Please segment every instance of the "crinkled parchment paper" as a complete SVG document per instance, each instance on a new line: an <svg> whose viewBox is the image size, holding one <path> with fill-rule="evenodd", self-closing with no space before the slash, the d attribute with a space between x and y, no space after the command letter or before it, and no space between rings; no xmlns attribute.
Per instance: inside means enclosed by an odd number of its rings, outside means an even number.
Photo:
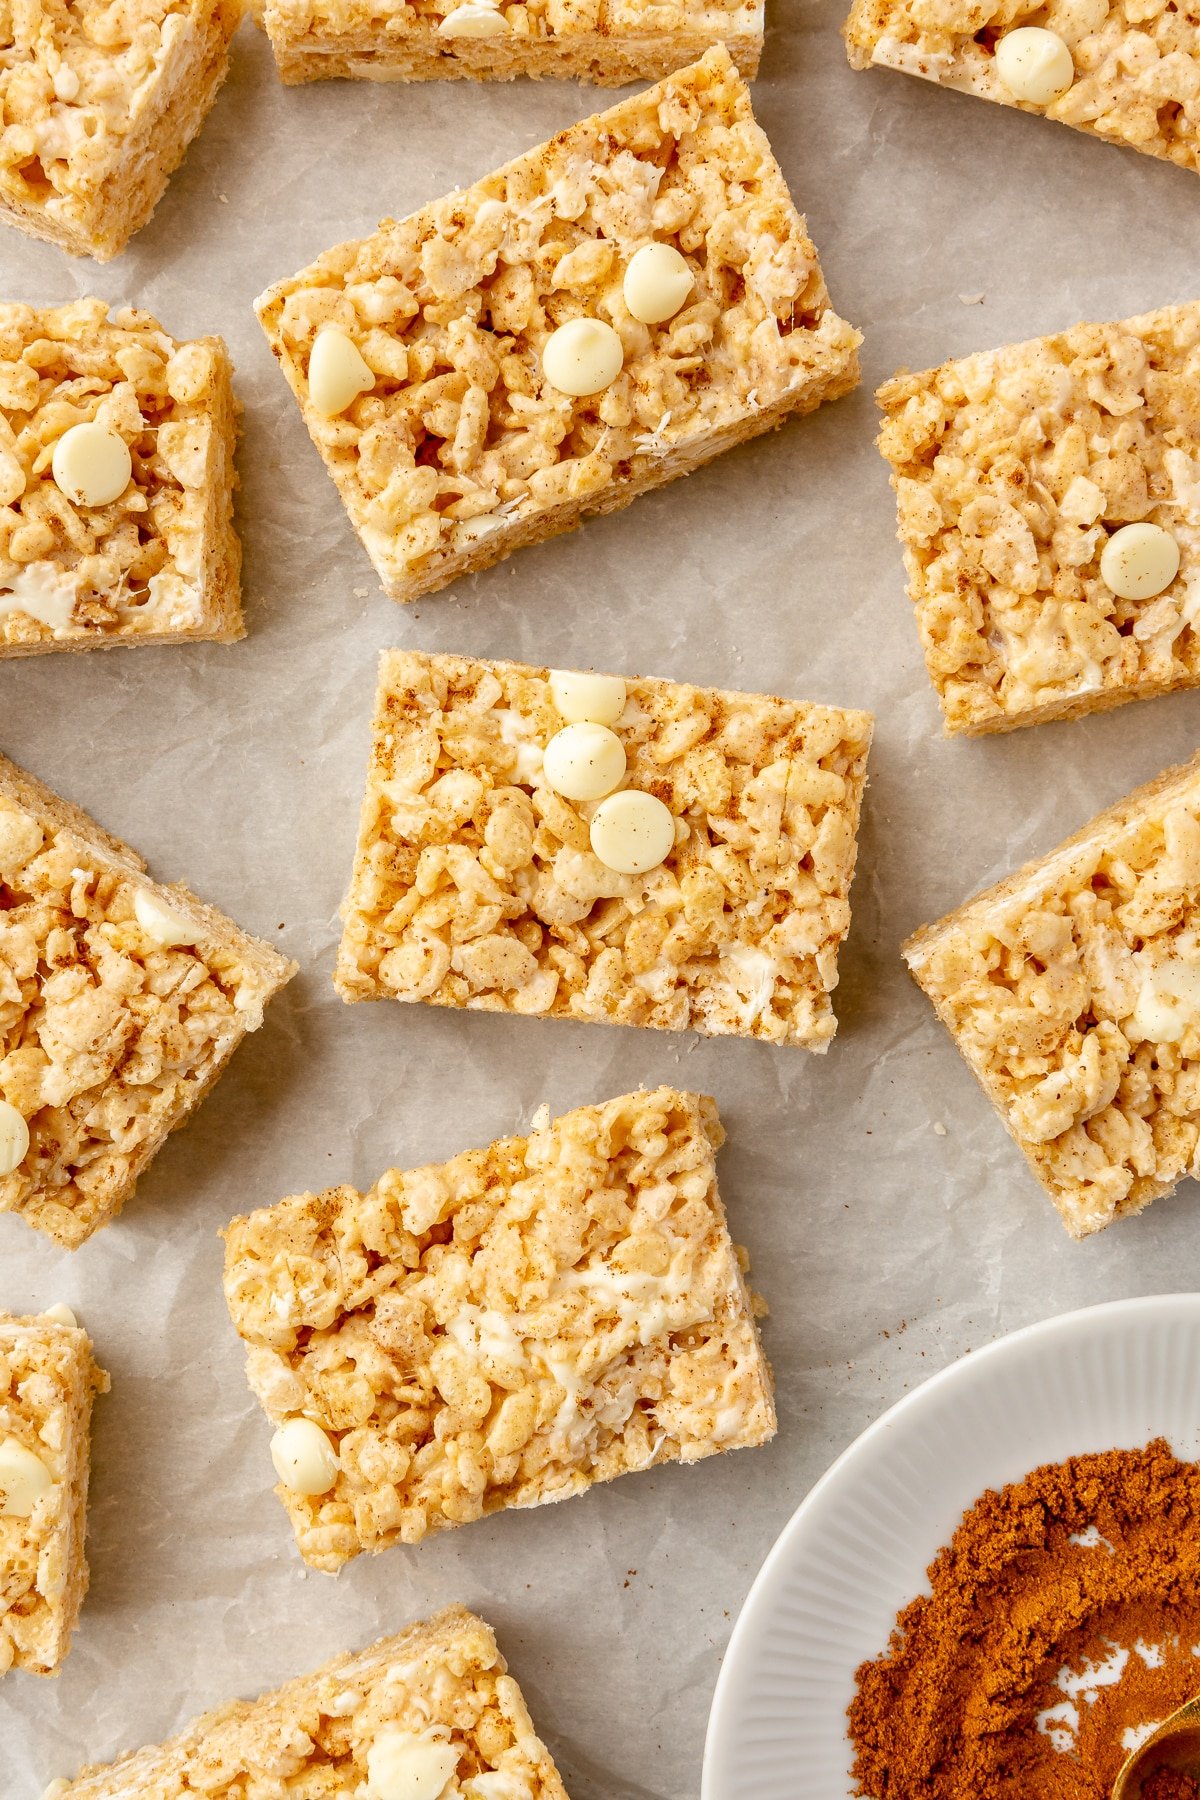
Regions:
<svg viewBox="0 0 1200 1800"><path fill-rule="evenodd" d="M0 1308L71 1302L91 1330L114 1385L96 1413L90 1596L66 1670L53 1683L12 1675L0 1683L0 1800L34 1800L46 1780L172 1732L202 1707L257 1691L461 1598L491 1619L575 1800L693 1800L712 1686L735 1613L774 1535L831 1458L887 1404L965 1350L1067 1307L1187 1284L1196 1227L1193 1185L1083 1246L1072 1246L898 958L900 939L1200 743L1197 693L982 742L944 743L906 599L870 392L896 368L1197 296L1197 178L1027 117L884 72L852 75L841 52L837 1L770 0L771 26L755 103L820 249L835 305L867 332L860 392L610 517L404 610L380 592L251 314L252 296L323 249L472 179L606 100L573 84L281 87L257 32L238 35L232 77L150 226L104 270L3 231L0 291L39 304L88 292L149 307L178 336L217 330L230 341L245 418L240 509L250 637L241 645L55 656L0 664L0 747L138 847L163 879L182 877L303 966L190 1126L169 1141L122 1219L72 1257L0 1217ZM713 1092L729 1129L721 1187L773 1312L764 1332L779 1384L781 1434L771 1448L629 1478L564 1505L492 1520L349 1566L338 1579L304 1572L271 1485L267 1438L221 1298L219 1229L235 1212L338 1179L358 1183L525 1127L542 1100L555 1111L665 1079ZM338 905L349 871L378 648L393 644L654 674L870 708L879 716L835 1044L825 1060L762 1045L381 1004L346 1009L329 985Z"/></svg>

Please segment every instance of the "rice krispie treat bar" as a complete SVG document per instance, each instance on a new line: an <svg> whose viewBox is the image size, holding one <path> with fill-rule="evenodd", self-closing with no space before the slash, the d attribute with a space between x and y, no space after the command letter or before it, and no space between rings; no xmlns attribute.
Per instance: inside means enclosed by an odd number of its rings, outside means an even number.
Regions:
<svg viewBox="0 0 1200 1800"><path fill-rule="evenodd" d="M0 756L0 1212L15 1212L63 1246L75 1248L117 1214L164 1139L195 1109L247 1032L259 1028L267 1001L295 973L295 966L179 885L163 887L149 880L138 855Z"/></svg>
<svg viewBox="0 0 1200 1800"><path fill-rule="evenodd" d="M943 708L948 732L981 733L1073 716L1200 683L1200 313L1200 301L1114 323L1084 324L1056 335L967 357L920 374L900 374L878 391L885 419L879 440L897 494L900 538L928 669Z"/></svg>
<svg viewBox="0 0 1200 1800"><path fill-rule="evenodd" d="M859 334L831 310L816 254L727 50L715 47L698 63L622 104L572 127L495 174L364 240L339 246L259 298L258 314L316 443L385 588L396 600L414 600L525 545L577 527L586 513L612 511L740 442L850 390L857 383Z"/></svg>
<svg viewBox="0 0 1200 1800"><path fill-rule="evenodd" d="M1161 0L1052 0L1044 6L989 0L856 0L843 31L851 65L860 70L875 64L1055 120L1115 144L1125 145L1194 170L1200 167L1200 29L1194 14Z"/></svg>
<svg viewBox="0 0 1200 1800"><path fill-rule="evenodd" d="M148 313L127 309L110 316L103 301L87 299L47 310L0 303L0 656L211 639L226 642L244 636L240 597L240 546L233 524L234 456L237 423L228 352L218 336L182 342L171 338Z"/></svg>
<svg viewBox="0 0 1200 1800"><path fill-rule="evenodd" d="M518 1684L508 1673L491 1629L481 1620L457 1605L360 1653L344 1656L252 1702L234 1701L197 1719L175 1738L53 1785L44 1800L186 1800L199 1791L209 1800L240 1800L246 1795L292 1791L308 1800L339 1800L350 1794L369 1795L370 1800L568 1800L551 1755L536 1735Z"/></svg>
<svg viewBox="0 0 1200 1800"><path fill-rule="evenodd" d="M756 75L763 42L763 0L671 0L648 7L639 0L403 0L355 0L349 5L327 0L267 0L263 18L283 81L291 84L333 76L392 81L466 78L507 80L519 76L573 78L609 86L662 78L702 56L714 44L723 43L747 79Z"/></svg>
<svg viewBox="0 0 1200 1800"><path fill-rule="evenodd" d="M376 1551L509 1508L553 1502L630 1471L764 1443L776 1430L770 1375L717 1188L714 1153L724 1137L711 1099L664 1088L572 1112L532 1132L415 1172L388 1171L366 1195L346 1186L295 1197L231 1223L227 1237L225 1291L232 1318L248 1349L248 1379L276 1428L271 1453L301 1554L313 1567L333 1571L360 1551Z"/></svg>
<svg viewBox="0 0 1200 1800"><path fill-rule="evenodd" d="M911 939L903 951L911 969L1074 1235L1079 1238L1144 1207L1200 1168L1200 760L1165 773L1095 819L1053 854L1026 867Z"/></svg>
<svg viewBox="0 0 1200 1800"><path fill-rule="evenodd" d="M849 896L872 723L870 714L654 679L587 675L456 656L393 651L382 654L369 771L334 983L346 1001L391 998L450 1006L746 1036L825 1052L837 1029L831 1003L839 950L850 924Z"/></svg>
<svg viewBox="0 0 1200 1800"><path fill-rule="evenodd" d="M94 1394L108 1391L109 1377L95 1364L91 1342L68 1308L60 1306L43 1315L18 1317L0 1314L0 1675L14 1668L44 1675L55 1673L66 1656L88 1584L85 1540L90 1461L90 1421Z"/></svg>
<svg viewBox="0 0 1200 1800"><path fill-rule="evenodd" d="M228 68L227 47L241 17L241 0L122 0L116 7L93 0L15 0L0 11L0 219L75 254L106 261L117 255L148 219L214 101Z"/></svg>

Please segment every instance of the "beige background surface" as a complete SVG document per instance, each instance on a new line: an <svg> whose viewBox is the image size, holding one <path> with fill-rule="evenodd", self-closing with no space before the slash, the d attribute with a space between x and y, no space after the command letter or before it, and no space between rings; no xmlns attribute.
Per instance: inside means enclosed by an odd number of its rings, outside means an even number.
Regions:
<svg viewBox="0 0 1200 1800"><path fill-rule="evenodd" d="M1194 176L1020 115L887 73L851 74L837 38L840 6L775 0L756 104L821 252L835 304L867 333L860 393L608 519L403 611L381 595L249 310L254 294L325 247L468 180L594 108L595 94L572 85L281 88L255 31L238 36L232 79L152 223L121 260L101 271L5 231L0 239L3 294L42 303L89 291L151 307L175 334L220 330L230 342L246 412L241 505L251 637L241 644L0 664L0 747L138 846L162 878L183 878L303 964L192 1126L163 1151L126 1216L72 1258L0 1217L0 1305L21 1310L65 1299L79 1308L114 1379L96 1421L91 1595L67 1670L54 1684L12 1675L0 1684L0 1800L34 1800L45 1780L171 1732L203 1706L259 1690L457 1597L492 1619L575 1800L688 1800L697 1793L707 1704L734 1613L775 1533L827 1462L887 1403L955 1356L1015 1326L1093 1300L1195 1285L1196 1194L1191 1182L1140 1220L1072 1247L898 960L900 938L1200 743L1200 695L985 742L945 744L905 598L870 390L891 371L1071 324L1196 297L1200 287L1200 187ZM730 1132L721 1185L773 1311L764 1333L779 1381L781 1432L775 1446L690 1470L660 1470L542 1512L502 1518L352 1566L337 1580L303 1572L270 1484L267 1439L219 1293L220 1227L234 1213L298 1189L441 1157L524 1125L543 1099L555 1110L666 1079L714 1092ZM879 721L834 1049L824 1061L759 1045L392 1006L343 1008L329 985L338 904L349 871L377 650L391 643L662 675L872 708Z"/></svg>

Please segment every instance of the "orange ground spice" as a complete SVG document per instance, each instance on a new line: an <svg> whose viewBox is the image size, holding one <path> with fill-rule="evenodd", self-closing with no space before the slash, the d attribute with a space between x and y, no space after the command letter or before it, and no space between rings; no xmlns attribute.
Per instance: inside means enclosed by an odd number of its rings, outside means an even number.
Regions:
<svg viewBox="0 0 1200 1800"><path fill-rule="evenodd" d="M1125 1732L1163 1718L1200 1690L1200 1465L1180 1462L1159 1439L1143 1449L1084 1456L1036 1469L1019 1483L979 1498L928 1571L931 1590L901 1612L885 1654L860 1668L849 1715L857 1793L872 1800L1109 1800L1112 1783L1128 1753ZM1116 1650L1128 1651L1120 1679L1072 1696L1058 1682L1060 1670L1079 1675L1112 1663ZM1076 1720L1059 1715L1060 1749L1038 1726L1039 1715L1068 1703ZM1194 1783L1179 1796L1172 1789L1153 1800L1200 1800Z"/></svg>
<svg viewBox="0 0 1200 1800"><path fill-rule="evenodd" d="M1200 1800L1200 1786L1194 1778L1180 1771L1161 1769L1154 1773L1144 1785L1142 1791L1142 1800Z"/></svg>

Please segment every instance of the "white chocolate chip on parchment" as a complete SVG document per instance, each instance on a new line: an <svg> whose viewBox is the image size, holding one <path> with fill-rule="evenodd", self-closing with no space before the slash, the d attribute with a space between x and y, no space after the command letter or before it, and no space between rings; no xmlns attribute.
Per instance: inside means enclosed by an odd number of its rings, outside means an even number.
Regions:
<svg viewBox="0 0 1200 1800"><path fill-rule="evenodd" d="M25 1447L11 1434L0 1441L0 1516L28 1518L32 1512L37 1500L53 1486L53 1476L39 1457Z"/></svg>
<svg viewBox="0 0 1200 1800"><path fill-rule="evenodd" d="M1007 33L997 41L994 54L996 72L1013 99L1047 107L1065 94L1073 84L1075 75L1071 53L1065 41L1054 32L1040 27L1021 27Z"/></svg>
<svg viewBox="0 0 1200 1800"><path fill-rule="evenodd" d="M52 455L51 466L54 481L62 493L76 505L99 507L116 500L129 484L132 472L132 458L125 440L108 427L95 421L72 426L58 439Z"/></svg>
<svg viewBox="0 0 1200 1800"><path fill-rule="evenodd" d="M0 1178L9 1175L17 1169L28 1153L30 1138L27 1122L22 1114L7 1101L0 1100Z"/></svg>
<svg viewBox="0 0 1200 1800"><path fill-rule="evenodd" d="M571 397L583 397L596 394L609 387L619 374L623 365L624 352L620 337L610 324L598 319L580 317L568 321L554 331L547 340L542 352L542 364L546 380L559 391Z"/></svg>
<svg viewBox="0 0 1200 1800"><path fill-rule="evenodd" d="M633 318L644 324L658 324L670 319L683 307L695 284L692 271L683 255L673 246L659 241L642 246L635 254L626 269L623 281L623 295L626 307Z"/></svg>
<svg viewBox="0 0 1200 1800"><path fill-rule="evenodd" d="M611 726L617 722L624 711L627 697L626 683L622 678L585 672L551 670L549 676L551 698L560 716L570 723L592 723Z"/></svg>
<svg viewBox="0 0 1200 1800"><path fill-rule="evenodd" d="M548 741L543 756L543 774L553 791L574 802L598 800L612 793L624 777L627 764L626 753L621 741L609 727L591 722L577 722L566 725Z"/></svg>
<svg viewBox="0 0 1200 1800"><path fill-rule="evenodd" d="M310 404L325 417L334 417L341 413L362 393L374 389L375 377L356 345L347 335L334 326L324 326L317 334L310 356L308 374L308 389Z"/></svg>
<svg viewBox="0 0 1200 1800"><path fill-rule="evenodd" d="M591 848L600 861L618 873L634 875L645 873L661 864L673 847L675 839L675 820L669 809L654 796L637 789L627 789L603 799L592 818L589 829Z"/></svg>
<svg viewBox="0 0 1200 1800"><path fill-rule="evenodd" d="M272 1460L281 1483L292 1491L303 1495L316 1496L328 1492L335 1484L340 1466L337 1451L326 1432L313 1421L301 1416L286 1419L276 1430L271 1443Z"/></svg>

